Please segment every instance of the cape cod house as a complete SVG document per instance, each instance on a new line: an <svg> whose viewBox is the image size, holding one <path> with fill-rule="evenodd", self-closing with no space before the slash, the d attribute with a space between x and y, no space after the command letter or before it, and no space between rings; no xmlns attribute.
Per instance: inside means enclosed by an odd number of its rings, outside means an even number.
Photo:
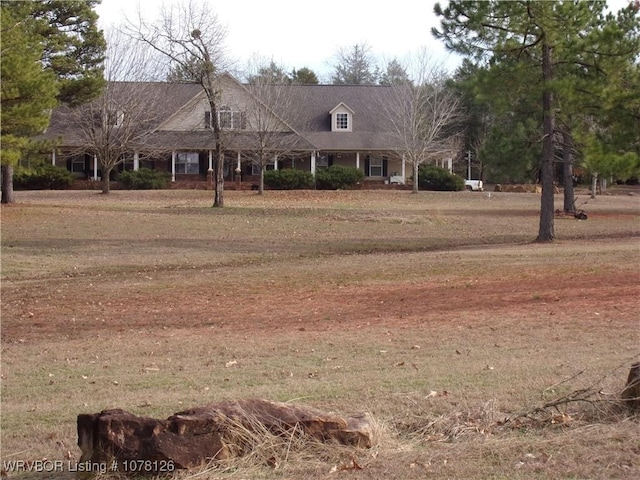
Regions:
<svg viewBox="0 0 640 480"><path fill-rule="evenodd" d="M404 184L411 173L396 145L388 117L383 107L392 87L356 85L286 85L287 108L265 108L273 121L270 128L282 138L289 138L287 152L274 151L273 159L263 166L268 169L293 168L313 172L336 164L355 167L364 171L365 181L380 184ZM200 86L186 83L136 83L120 82L109 86L119 100L110 107L108 116L102 113L102 122L109 122L112 127L124 126L128 122L143 125L126 143L128 151L122 153L125 160L117 169L137 169L144 167L168 171L175 186L206 186L213 164L215 141L211 127L212 118L206 97ZM235 185L255 181L260 172L260 164L256 164L252 151L268 145L260 145L256 117L252 114L258 105L266 106L250 89L226 73L219 80L218 119L222 132L225 156L224 179ZM46 138L58 141L52 156L52 164L66 167L80 178L98 180L102 173L91 148L96 144L86 140L91 134L85 126L100 113L95 113L87 119L75 116L71 109L59 108L53 112Z"/></svg>

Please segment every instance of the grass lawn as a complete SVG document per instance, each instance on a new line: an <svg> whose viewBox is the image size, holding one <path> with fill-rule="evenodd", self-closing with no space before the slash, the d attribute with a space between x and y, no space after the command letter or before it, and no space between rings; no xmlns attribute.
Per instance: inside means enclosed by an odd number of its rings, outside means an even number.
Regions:
<svg viewBox="0 0 640 480"><path fill-rule="evenodd" d="M540 195L519 193L371 191L225 192L225 209L214 209L212 191L113 191L108 196L91 191L16 192L17 203L2 206L1 456L8 478L75 478L71 472L9 471L13 461L78 460L76 415L115 408L161 419L183 409L225 399L258 398L290 402L344 414L368 411L376 421L377 440L370 450L256 442L255 455L199 472L177 472L176 479L241 479L596 478L640 478L640 422L617 407L630 365L640 359L640 190L617 192L586 201L587 221L558 216L555 220L556 242L536 244ZM536 408L560 399L558 408ZM265 459L278 456L277 468Z"/></svg>

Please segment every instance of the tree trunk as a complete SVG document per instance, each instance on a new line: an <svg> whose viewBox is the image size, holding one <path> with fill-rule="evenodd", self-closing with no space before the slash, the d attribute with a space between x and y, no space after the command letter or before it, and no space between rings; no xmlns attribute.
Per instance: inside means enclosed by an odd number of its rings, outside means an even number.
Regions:
<svg viewBox="0 0 640 480"><path fill-rule="evenodd" d="M419 176L419 166L416 161L413 164L413 184L412 193L418 193L419 187L418 174Z"/></svg>
<svg viewBox="0 0 640 480"><path fill-rule="evenodd" d="M599 185L600 183L599 193L602 195L605 191L606 193L608 183L607 180L607 178L603 176L604 177L600 177L600 180Z"/></svg>
<svg viewBox="0 0 640 480"><path fill-rule="evenodd" d="M260 175L258 193L260 195L262 195L264 191L264 173L265 169L264 162L261 162L260 169Z"/></svg>
<svg viewBox="0 0 640 480"><path fill-rule="evenodd" d="M12 164L1 165L2 183L1 204L15 203L13 184L13 174L14 168Z"/></svg>
<svg viewBox="0 0 640 480"><path fill-rule="evenodd" d="M555 237L554 230L554 186L553 181L554 177L553 172L554 148L554 126L555 120L553 108L553 94L550 85L550 83L553 78L551 54L551 48L546 42L543 46L543 80L544 84L543 99L543 143L541 169L541 179L542 187L539 232L537 239L538 242L549 242L553 241Z"/></svg>
<svg viewBox="0 0 640 480"><path fill-rule="evenodd" d="M112 170L112 168L106 169L103 164L102 169L102 194L109 194L110 192L110 174Z"/></svg>
<svg viewBox="0 0 640 480"><path fill-rule="evenodd" d="M214 203L212 207L218 207L222 208L224 205L224 154L221 142L219 139L216 143L215 185ZM220 136L220 131L215 134Z"/></svg>
<svg viewBox="0 0 640 480"><path fill-rule="evenodd" d="M564 193L564 213L575 213L575 201L573 183L573 143L571 134L567 131L563 131L563 171Z"/></svg>
<svg viewBox="0 0 640 480"><path fill-rule="evenodd" d="M599 173L596 172L592 173L591 190L591 198L594 199L596 198L596 193L598 181L598 174Z"/></svg>

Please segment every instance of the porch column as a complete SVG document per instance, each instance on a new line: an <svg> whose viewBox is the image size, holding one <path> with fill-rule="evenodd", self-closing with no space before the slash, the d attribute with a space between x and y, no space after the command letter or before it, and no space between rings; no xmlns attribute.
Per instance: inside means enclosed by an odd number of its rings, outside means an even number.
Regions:
<svg viewBox="0 0 640 480"><path fill-rule="evenodd" d="M139 152L137 151L134 152L133 161L133 169L134 171L138 171L140 167L139 160Z"/></svg>
<svg viewBox="0 0 640 480"><path fill-rule="evenodd" d="M401 172L403 180L403 182L407 183L406 182L406 158L404 154L402 155L401 164Z"/></svg>
<svg viewBox="0 0 640 480"><path fill-rule="evenodd" d="M359 169L360 167L360 152L356 152L356 169Z"/></svg>
<svg viewBox="0 0 640 480"><path fill-rule="evenodd" d="M278 155L274 156L274 170L278 170L278 158L277 156Z"/></svg>
<svg viewBox="0 0 640 480"><path fill-rule="evenodd" d="M235 170L236 188L238 191L242 190L242 178L241 157L241 153L239 150L237 153L237 166Z"/></svg>
<svg viewBox="0 0 640 480"><path fill-rule="evenodd" d="M310 160L311 164L310 169L311 167L311 172L314 176L316 172L316 153L314 150L311 155L311 159Z"/></svg>
<svg viewBox="0 0 640 480"><path fill-rule="evenodd" d="M211 150L208 150L208 170L213 170L213 150L209 149Z"/></svg>
<svg viewBox="0 0 640 480"><path fill-rule="evenodd" d="M175 182L175 176L176 156L176 151L172 151L171 166L171 173L172 177L171 181L174 182Z"/></svg>
<svg viewBox="0 0 640 480"><path fill-rule="evenodd" d="M52 165L55 166L56 164L56 150L55 147L52 151L52 155L51 159L52 161Z"/></svg>
<svg viewBox="0 0 640 480"><path fill-rule="evenodd" d="M93 180L98 180L98 164L97 155L94 155L93 158Z"/></svg>

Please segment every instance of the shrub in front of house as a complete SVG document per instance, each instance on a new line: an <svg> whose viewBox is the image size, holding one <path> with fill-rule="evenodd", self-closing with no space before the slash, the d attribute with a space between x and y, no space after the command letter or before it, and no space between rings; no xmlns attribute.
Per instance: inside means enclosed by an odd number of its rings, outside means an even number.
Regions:
<svg viewBox="0 0 640 480"><path fill-rule="evenodd" d="M59 167L49 164L44 164L33 168L16 167L14 171L13 180L13 186L15 190L63 190L69 188L75 180L75 176L65 168Z"/></svg>
<svg viewBox="0 0 640 480"><path fill-rule="evenodd" d="M303 170L287 169L281 169L279 170L268 170L264 172L264 182L267 187L271 189L280 190L308 189L313 187L314 178L312 173Z"/></svg>
<svg viewBox="0 0 640 480"><path fill-rule="evenodd" d="M431 165L422 165L419 169L418 180L419 178L419 189L423 190L444 191L460 191L464 189L464 179L457 175L450 173L447 169Z"/></svg>
<svg viewBox="0 0 640 480"><path fill-rule="evenodd" d="M137 170L131 170L120 172L117 177L118 182L119 181L123 188L134 190L157 189L162 189L166 187L170 175L166 172L153 170L148 168L141 168Z"/></svg>
<svg viewBox="0 0 640 480"><path fill-rule="evenodd" d="M333 165L325 169L320 169L316 171L315 182L316 180L316 188L320 190L328 190L351 189L361 185L364 180L364 172L361 170L354 167L350 167L339 165Z"/></svg>

